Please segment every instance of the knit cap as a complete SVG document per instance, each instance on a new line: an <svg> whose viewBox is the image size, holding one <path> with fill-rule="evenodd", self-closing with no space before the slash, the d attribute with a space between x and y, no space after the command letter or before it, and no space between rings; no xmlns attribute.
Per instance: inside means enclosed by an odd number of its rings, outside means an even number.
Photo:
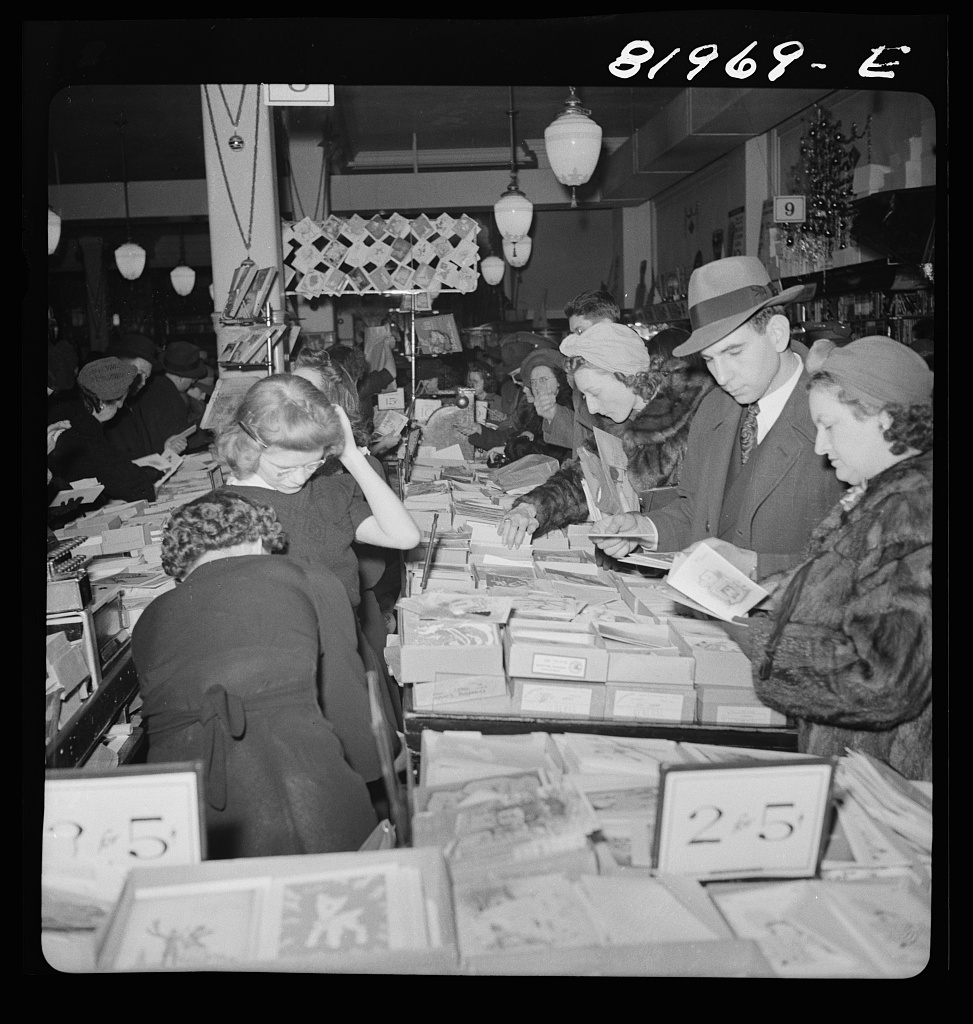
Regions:
<svg viewBox="0 0 973 1024"><path fill-rule="evenodd" d="M78 379L79 385L103 401L116 401L125 397L138 372L134 365L113 356L109 356L87 363L79 372Z"/></svg>
<svg viewBox="0 0 973 1024"><path fill-rule="evenodd" d="M560 351L566 356L581 356L592 366L613 373L618 373L629 376L648 371L650 367L650 357L644 342L638 333L626 325L602 321L595 324L579 334L568 335L560 344Z"/></svg>

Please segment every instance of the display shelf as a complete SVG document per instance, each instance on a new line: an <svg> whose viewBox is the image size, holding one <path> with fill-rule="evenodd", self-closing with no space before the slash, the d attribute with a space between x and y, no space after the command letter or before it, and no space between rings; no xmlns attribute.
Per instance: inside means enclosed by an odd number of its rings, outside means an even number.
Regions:
<svg viewBox="0 0 973 1024"><path fill-rule="evenodd" d="M120 717L127 714L127 708L138 692L138 678L131 656L130 642L115 657L109 670L104 673L100 684L61 728L45 750L45 767L50 768L81 767L108 730ZM138 744L133 744L129 754L134 754Z"/></svg>
<svg viewBox="0 0 973 1024"><path fill-rule="evenodd" d="M779 727L750 727L622 720L557 718L532 715L481 715L435 711L418 711L414 708L412 688L406 686L403 698L403 712L406 743L416 763L421 749L421 735L424 728L439 731L478 731L488 735L520 734L534 732L560 733L575 732L625 737L670 739L674 741L797 752L797 728Z"/></svg>

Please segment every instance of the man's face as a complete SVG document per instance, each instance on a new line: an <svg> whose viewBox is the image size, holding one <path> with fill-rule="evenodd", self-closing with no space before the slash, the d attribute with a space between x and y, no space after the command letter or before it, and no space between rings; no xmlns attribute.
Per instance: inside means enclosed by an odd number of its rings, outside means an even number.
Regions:
<svg viewBox="0 0 973 1024"><path fill-rule="evenodd" d="M569 316L568 325L570 333L578 335L603 319L596 317L592 318L587 316L578 315Z"/></svg>
<svg viewBox="0 0 973 1024"><path fill-rule="evenodd" d="M776 380L782 371L781 354L788 342L788 333L772 330L760 334L748 321L725 337L702 351L701 355L716 383L741 405L749 405L758 400L783 381Z"/></svg>

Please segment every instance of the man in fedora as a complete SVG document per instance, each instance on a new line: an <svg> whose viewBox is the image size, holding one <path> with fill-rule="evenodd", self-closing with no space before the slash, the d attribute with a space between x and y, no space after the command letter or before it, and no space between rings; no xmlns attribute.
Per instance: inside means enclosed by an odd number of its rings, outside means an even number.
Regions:
<svg viewBox="0 0 973 1024"><path fill-rule="evenodd" d="M797 565L813 528L836 503L844 488L824 458L814 453L815 429L810 418L806 388L805 347L790 343L790 325L783 308L803 294L802 285L775 293L763 264L755 257L733 256L704 265L693 272L687 289L692 336L673 351L679 357L699 352L718 385L700 404L691 426L677 499L648 517L626 513L603 524L607 532L643 532L645 548L676 552L708 537L717 549L755 580ZM622 557L637 546L636 540L606 540L597 543L609 556Z"/></svg>

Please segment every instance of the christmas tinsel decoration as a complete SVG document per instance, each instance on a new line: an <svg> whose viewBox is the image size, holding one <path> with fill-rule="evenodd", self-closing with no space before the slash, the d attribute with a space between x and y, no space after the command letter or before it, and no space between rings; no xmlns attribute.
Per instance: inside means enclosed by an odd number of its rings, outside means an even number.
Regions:
<svg viewBox="0 0 973 1024"><path fill-rule="evenodd" d="M860 155L853 141L861 137L855 129L846 137L842 134L840 121L835 121L828 110L816 106L812 120L800 140L800 161L792 170L794 194L806 195L807 220L802 224L791 225L786 238L787 247L797 247L805 258L817 263L832 257L836 249L846 249L855 211L851 203L853 172Z"/></svg>

